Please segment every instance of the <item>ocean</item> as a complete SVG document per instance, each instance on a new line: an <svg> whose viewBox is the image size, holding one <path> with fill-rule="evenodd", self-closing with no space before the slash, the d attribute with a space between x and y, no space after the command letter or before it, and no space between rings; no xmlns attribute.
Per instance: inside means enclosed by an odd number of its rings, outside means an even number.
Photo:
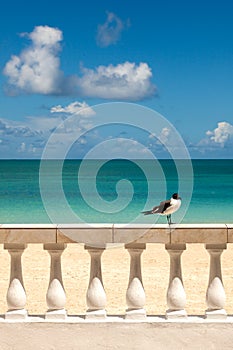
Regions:
<svg viewBox="0 0 233 350"><path fill-rule="evenodd" d="M159 160L153 164L153 160L119 160L106 161L90 160L67 160L63 163L56 160L46 160L41 165L39 160L0 160L0 167L0 224L21 223L151 223L166 223L166 217L155 215L145 216L140 212L150 209L161 201L170 198L174 192L178 192L182 199L182 205L179 211L173 214L172 220L177 223L233 223L233 160L192 160L192 164L187 160Z"/></svg>

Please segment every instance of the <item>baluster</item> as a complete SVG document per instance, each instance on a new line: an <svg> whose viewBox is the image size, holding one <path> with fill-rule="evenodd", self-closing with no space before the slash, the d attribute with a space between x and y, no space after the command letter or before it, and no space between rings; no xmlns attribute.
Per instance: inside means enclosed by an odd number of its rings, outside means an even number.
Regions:
<svg viewBox="0 0 233 350"><path fill-rule="evenodd" d="M185 291L183 285L182 275L181 262L181 255L186 248L186 244L166 244L165 247L168 252L170 256L170 275L169 284L167 292L167 304L169 309L166 312L166 318L174 318L187 317L187 314L185 310L186 300L186 296Z"/></svg>
<svg viewBox="0 0 233 350"><path fill-rule="evenodd" d="M128 308L126 311L125 319L146 319L146 312L144 308L145 302L145 293L142 280L141 265L141 255L146 246L145 244L128 244L124 246L128 251L130 255L130 269L129 282L126 294L126 301Z"/></svg>
<svg viewBox="0 0 233 350"><path fill-rule="evenodd" d="M64 288L62 279L61 260L61 256L66 246L65 244L47 243L49 244L44 244L44 250L47 250L50 255L51 259L50 270L50 280L46 296L46 298L48 309L45 316L46 319L65 319L67 315L65 308L66 296Z"/></svg>
<svg viewBox="0 0 233 350"><path fill-rule="evenodd" d="M106 318L106 309L105 311L106 303L106 295L103 284L101 266L101 256L105 248L97 248L85 246L85 250L86 248L91 257L90 272L90 277L89 284L86 295L86 301L88 309L86 313L86 319L93 318Z"/></svg>
<svg viewBox="0 0 233 350"><path fill-rule="evenodd" d="M8 310L4 317L7 319L23 319L27 318L27 310L25 310L26 300L26 295L23 281L22 270L21 257L27 245L23 244L16 244L11 243L7 244L4 244L4 249L7 249L11 257L11 265L10 280L6 298L8 306Z"/></svg>
<svg viewBox="0 0 233 350"><path fill-rule="evenodd" d="M226 297L222 280L221 265L221 255L224 249L226 249L226 244L206 244L206 248L210 256L210 260L209 281L208 286L206 294L206 303L208 308L206 311L206 318L226 318L227 316L226 312L224 308Z"/></svg>

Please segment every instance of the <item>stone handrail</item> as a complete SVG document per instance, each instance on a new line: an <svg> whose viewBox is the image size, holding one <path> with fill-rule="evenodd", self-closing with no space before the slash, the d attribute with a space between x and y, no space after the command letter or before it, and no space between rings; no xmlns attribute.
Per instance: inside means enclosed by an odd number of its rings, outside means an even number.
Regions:
<svg viewBox="0 0 233 350"><path fill-rule="evenodd" d="M71 224L67 225L41 224L21 224L7 225L0 225L0 243L4 244L4 248L8 250L11 257L11 271L7 298L8 310L5 315L5 319L19 319L23 320L27 318L26 303L26 295L23 280L21 257L28 243L42 243L50 255L51 262L50 269L50 279L46 297L48 309L44 318L51 320L56 319L63 320L68 316L65 309L66 297L62 277L61 256L67 244L78 243L83 243L90 255L90 277L86 297L87 308L86 319L103 319L107 317L105 308L106 304L106 296L102 280L101 263L101 256L105 249L114 245L124 245L130 255L129 279L126 297L127 308L125 318L130 320L134 319L141 320L146 320L145 299L145 294L143 286L143 278L141 268L141 255L147 244L156 243L165 244L165 248L170 255L170 275L167 293L167 301L168 309L166 313L166 318L186 318L187 314L185 310L186 298L182 277L181 255L186 248L186 243L204 243L210 257L209 282L206 294L207 309L205 315L209 319L215 318L224 319L227 315L224 309L225 299L225 293L222 281L221 266L221 255L228 243L233 243L233 224L181 224L177 225L113 224Z"/></svg>

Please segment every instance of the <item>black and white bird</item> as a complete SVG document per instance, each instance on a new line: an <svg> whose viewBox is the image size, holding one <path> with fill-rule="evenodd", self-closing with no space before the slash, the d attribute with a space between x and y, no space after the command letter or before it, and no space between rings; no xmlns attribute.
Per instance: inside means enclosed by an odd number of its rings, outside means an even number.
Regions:
<svg viewBox="0 0 233 350"><path fill-rule="evenodd" d="M179 209L181 205L181 199L178 194L179 193L174 193L171 198L170 200L166 200L161 202L158 206L155 206L152 210L141 212L145 215L153 214L157 214L167 216L167 220L169 225L172 224L171 219L171 215Z"/></svg>

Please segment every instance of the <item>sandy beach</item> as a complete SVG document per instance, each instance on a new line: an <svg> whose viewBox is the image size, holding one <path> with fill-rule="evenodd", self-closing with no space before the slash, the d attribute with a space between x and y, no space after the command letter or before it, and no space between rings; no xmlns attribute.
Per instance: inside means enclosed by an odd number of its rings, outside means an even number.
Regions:
<svg viewBox="0 0 233 350"><path fill-rule="evenodd" d="M149 315L164 315L166 308L166 293L169 277L169 255L162 244L148 244L142 255L142 269L143 281L146 294L146 310ZM63 280L67 296L66 310L71 315L85 314L86 306L85 298L89 277L90 260L88 252L80 244L69 244L62 256L62 262ZM186 311L190 314L202 315L206 311L205 294L208 283L209 267L209 255L203 244L189 244L182 256L183 279L187 298ZM27 295L27 308L30 314L42 314L47 310L45 298L48 285L50 260L48 252L43 250L43 246L38 244L29 244L22 257L24 282ZM112 248L105 251L102 256L102 267L103 279L107 297L107 314L124 314L126 309L125 294L127 288L129 271L129 253L123 248ZM233 314L233 245L229 244L227 249L222 253L222 267L223 281L227 298L225 308L228 314ZM9 281L10 257L7 251L2 248L0 262L0 313L4 314L7 309L6 294Z"/></svg>

